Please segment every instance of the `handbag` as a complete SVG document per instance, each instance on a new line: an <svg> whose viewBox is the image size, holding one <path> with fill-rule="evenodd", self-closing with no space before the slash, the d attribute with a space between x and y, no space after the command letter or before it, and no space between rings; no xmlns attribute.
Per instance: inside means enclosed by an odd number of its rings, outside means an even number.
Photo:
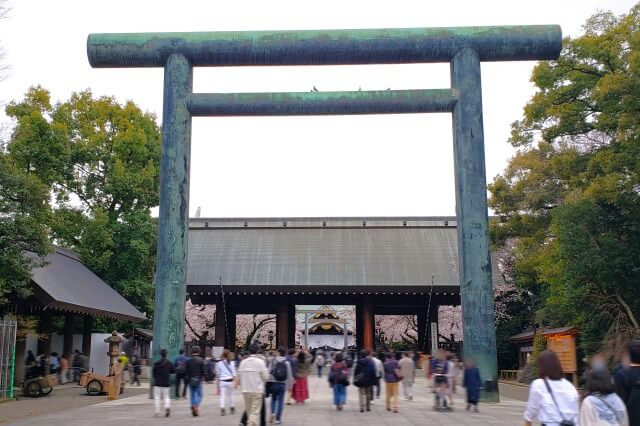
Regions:
<svg viewBox="0 0 640 426"><path fill-rule="evenodd" d="M201 381L199 377L190 377L189 382L190 386L197 388L200 384Z"/></svg>
<svg viewBox="0 0 640 426"><path fill-rule="evenodd" d="M558 424L561 426L575 426L575 422L571 420L566 420L555 399L554 395L548 382L546 378L543 379L543 380L548 391L551 396L555 406L562 419L562 421Z"/></svg>
<svg viewBox="0 0 640 426"><path fill-rule="evenodd" d="M404 377L402 373L401 374L401 370L397 368L397 369L394 370L394 373L396 377L399 381L403 380Z"/></svg>

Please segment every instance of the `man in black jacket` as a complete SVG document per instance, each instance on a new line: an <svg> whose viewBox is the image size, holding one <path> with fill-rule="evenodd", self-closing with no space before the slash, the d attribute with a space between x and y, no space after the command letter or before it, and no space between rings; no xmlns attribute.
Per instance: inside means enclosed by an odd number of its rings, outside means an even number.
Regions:
<svg viewBox="0 0 640 426"><path fill-rule="evenodd" d="M167 360L167 349L161 349L160 353L161 359L153 364L153 370L154 399L155 405L155 417L160 417L160 400L164 399L165 416L170 417L170 400L169 395L170 375L174 373L174 367L172 363Z"/></svg>
<svg viewBox="0 0 640 426"><path fill-rule="evenodd" d="M360 407L360 412L370 411L370 405L372 397L372 387L376 382L376 370L374 362L369 357L369 351L365 349L360 351L359 356L354 372L354 384L357 388L358 386Z"/></svg>
<svg viewBox="0 0 640 426"><path fill-rule="evenodd" d="M199 415L199 406L202 400L202 383L206 376L206 365L204 361L200 356L200 349L196 345L191 352L191 357L186 364L186 374L190 392L191 406L192 414L194 417Z"/></svg>
<svg viewBox="0 0 640 426"><path fill-rule="evenodd" d="M640 340L632 340L627 344L627 349L625 366L617 371L614 376L615 390L619 397L625 402L628 413L630 425L640 425Z"/></svg>

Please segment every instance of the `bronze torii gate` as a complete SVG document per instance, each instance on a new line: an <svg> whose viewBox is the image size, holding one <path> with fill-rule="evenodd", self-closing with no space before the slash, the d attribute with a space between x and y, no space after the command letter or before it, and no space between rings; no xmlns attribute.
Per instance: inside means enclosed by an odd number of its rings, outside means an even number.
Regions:
<svg viewBox="0 0 640 426"><path fill-rule="evenodd" d="M158 357L160 348L167 348L172 358L182 346L183 340L187 246L191 120L192 116L257 116L452 112L453 116L454 155L460 288L463 316L465 354L475 357L485 384L486 398L497 399L497 365L488 228L480 63L484 61L505 61L557 59L561 48L561 30L558 25L438 28L232 32L93 34L88 37L87 47L89 60L93 67L164 67L163 139L161 159L159 229L154 318L154 358ZM192 67L198 66L322 65L426 63L450 62L452 88L432 90L285 93L192 93Z"/></svg>

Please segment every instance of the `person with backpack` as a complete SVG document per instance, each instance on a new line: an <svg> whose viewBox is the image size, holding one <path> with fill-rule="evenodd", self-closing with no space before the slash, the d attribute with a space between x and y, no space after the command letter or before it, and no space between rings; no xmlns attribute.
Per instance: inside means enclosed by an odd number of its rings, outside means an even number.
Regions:
<svg viewBox="0 0 640 426"><path fill-rule="evenodd" d="M175 398L180 400L180 394L181 384L183 385L182 390L182 397L184 400L186 393L187 386L186 375L186 364L189 358L185 354L185 350L180 348L178 358L177 356L174 362L174 365L176 377L175 390Z"/></svg>
<svg viewBox="0 0 640 426"><path fill-rule="evenodd" d="M271 411L269 423L281 424L282 415L284 407L284 402L286 393L292 386L294 378L293 371L290 364L287 360L286 356L287 352L286 349L282 347L278 349L278 355L273 358L269 366L269 377L267 385L268 389L267 393L271 396Z"/></svg>
<svg viewBox="0 0 640 426"><path fill-rule="evenodd" d="M565 379L560 361L556 353L549 350L544 350L539 355L537 361L537 368L538 378L531 383L529 390L529 396L524 416L525 426L531 426L534 421L547 425L571 426L577 424L579 411L579 395L573 384Z"/></svg>
<svg viewBox="0 0 640 426"><path fill-rule="evenodd" d="M317 370L318 378L322 378L323 370L324 367L326 363L325 359L322 353L318 353L315 358L315 365Z"/></svg>
<svg viewBox="0 0 640 426"><path fill-rule="evenodd" d="M215 365L215 371L212 376L217 377L218 383L221 416L226 415L226 409L232 414L235 414L234 391L235 385L234 383L237 376L236 369L232 357L231 351L228 349L224 349L220 360Z"/></svg>
<svg viewBox="0 0 640 426"><path fill-rule="evenodd" d="M203 397L202 388L202 383L206 377L206 365L204 361L200 356L200 348L196 346L191 349L191 355L186 364L186 376L189 389L192 415L195 417L199 415L199 407Z"/></svg>
<svg viewBox="0 0 640 426"><path fill-rule="evenodd" d="M370 405L372 397L372 387L376 381L376 368L374 362L369 357L369 351L365 349L362 349L359 354L359 358L355 366L353 384L358 388L360 411L362 414L365 410L370 411Z"/></svg>
<svg viewBox="0 0 640 426"><path fill-rule="evenodd" d="M346 402L346 388L349 384L349 369L344 361L342 352L337 352L334 357L334 361L331 365L329 372L328 381L333 390L334 404L338 411L342 411Z"/></svg>
<svg viewBox="0 0 640 426"><path fill-rule="evenodd" d="M384 371L385 391L386 407L387 411L391 411L391 405L393 401L393 412L398 413L398 393L399 382L403 379L398 362L393 354L388 354L384 363Z"/></svg>
<svg viewBox="0 0 640 426"><path fill-rule="evenodd" d="M625 405L621 398L614 392L613 379L606 366L591 368L586 375L585 394L580 411L579 420L580 426L629 426L629 421Z"/></svg>
<svg viewBox="0 0 640 426"><path fill-rule="evenodd" d="M160 349L160 360L156 361L153 366L152 372L155 409L155 417L160 417L160 403L162 399L164 401L165 417L170 417L170 399L169 395L170 377L175 371L173 364L167 360L167 349Z"/></svg>
<svg viewBox="0 0 640 426"><path fill-rule="evenodd" d="M615 391L626 405L629 418L630 425L640 425L640 340L633 340L628 343L625 355L625 360L623 368L619 369L614 376Z"/></svg>

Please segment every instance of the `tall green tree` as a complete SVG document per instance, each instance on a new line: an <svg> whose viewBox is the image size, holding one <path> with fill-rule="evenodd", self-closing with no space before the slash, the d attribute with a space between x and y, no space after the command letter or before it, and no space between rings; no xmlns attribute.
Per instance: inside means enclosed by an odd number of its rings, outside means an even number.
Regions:
<svg viewBox="0 0 640 426"><path fill-rule="evenodd" d="M496 244L512 243L511 254L514 260L514 281L542 298L537 321L548 325L578 325L582 332L582 347L588 351L600 349L602 340L617 334L639 335L640 301L640 121L640 5L636 5L627 15L615 16L608 12L597 13L585 23L583 36L565 39L559 60L541 62L535 67L531 78L538 90L525 107L523 119L513 124L510 142L519 149L503 174L496 177L490 187L490 205L501 219L493 224L492 235Z"/></svg>
<svg viewBox="0 0 640 426"><path fill-rule="evenodd" d="M40 87L32 87L22 101L10 103L5 110L15 121L15 127L7 149L14 163L26 173L35 176L50 189L54 199L52 213L48 223L53 241L77 251L86 265L143 311L151 315L153 304L152 282L155 262L156 224L149 211L159 203L159 185L160 133L154 114L142 112L132 101L121 105L112 97L95 98L89 90L75 93L67 101L53 105L48 91Z"/></svg>
<svg viewBox="0 0 640 426"><path fill-rule="evenodd" d="M6 154L0 151L0 304L6 303L11 296L23 298L31 294L30 278L32 268L44 265L44 257L50 249L46 226L44 225L49 217L48 193L47 188L36 177L23 172L17 168Z"/></svg>

